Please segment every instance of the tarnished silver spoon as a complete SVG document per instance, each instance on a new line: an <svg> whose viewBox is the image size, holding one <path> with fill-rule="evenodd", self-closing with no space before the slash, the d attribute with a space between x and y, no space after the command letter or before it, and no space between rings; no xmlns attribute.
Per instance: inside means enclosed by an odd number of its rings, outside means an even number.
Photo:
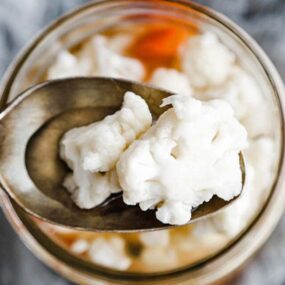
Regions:
<svg viewBox="0 0 285 285"><path fill-rule="evenodd" d="M73 78L68 79L45 82L32 87L21 94L0 114L0 181L7 194L22 208L30 214L50 222L82 230L99 231L114 231L123 232L152 230L166 228L171 226L159 222L155 217L154 211L141 211L138 206L127 206L123 202L120 194L113 195L102 204L91 210L81 210L72 201L69 195L62 185L63 180L69 170L64 162L60 159L58 150L60 140L64 133L70 129L89 124L113 113L121 107L125 91L132 91L141 96L146 100L154 117L158 117L165 109L159 107L163 98L172 94L165 91L152 88L148 86L123 80L118 80L107 78ZM227 201L215 197L207 203L203 204L193 211L190 223L210 216L231 203L237 198ZM243 187L245 182L245 167L242 155L240 155Z"/></svg>

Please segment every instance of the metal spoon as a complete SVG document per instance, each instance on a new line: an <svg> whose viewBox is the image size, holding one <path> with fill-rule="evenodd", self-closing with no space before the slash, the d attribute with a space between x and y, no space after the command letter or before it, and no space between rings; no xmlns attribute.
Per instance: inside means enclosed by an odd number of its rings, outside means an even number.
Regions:
<svg viewBox="0 0 285 285"><path fill-rule="evenodd" d="M132 91L142 96L147 102L154 117L157 117L166 110L159 107L163 98L172 94L165 91L152 88L148 86L123 80L118 80L107 78L75 78L45 82L32 87L21 94L0 114L0 181L9 196L21 207L30 214L50 222L82 230L99 231L116 231L125 232L163 229L171 226L159 222L155 217L154 211L141 211L138 206L127 206L122 202L121 194L113 195L102 204L91 210L81 210L72 201L69 195L62 185L63 179L70 170L60 158L58 152L59 143L62 136L67 130L92 123L120 109L125 91ZM210 216L231 203L237 198L227 201L215 197L207 203L203 204L193 211L190 223ZM240 155L240 160L243 187L245 180L245 167L242 155Z"/></svg>

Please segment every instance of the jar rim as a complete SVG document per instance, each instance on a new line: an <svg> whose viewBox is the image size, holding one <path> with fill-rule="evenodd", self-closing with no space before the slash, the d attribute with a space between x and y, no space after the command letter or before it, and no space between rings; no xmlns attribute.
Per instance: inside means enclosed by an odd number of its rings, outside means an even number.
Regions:
<svg viewBox="0 0 285 285"><path fill-rule="evenodd" d="M218 253L207 259L202 266L208 266L212 261L220 259L215 266L216 271L218 265L224 265L226 255L236 258L236 262L232 265L233 269L237 268L255 252L256 252L269 236L283 213L283 205L285 201L285 194L281 190L277 198L277 190L282 188L285 179L284 158L284 113L285 103L284 99L285 91L282 81L277 71L267 56L254 40L244 31L225 16L211 9L196 3L186 0L160 0L161 3L176 3L184 6L204 15L221 24L241 41L258 61L269 81L273 90L278 103L280 119L282 127L281 134L281 152L277 174L268 198L260 212L246 229L234 242L224 248ZM74 10L59 18L38 34L38 36L27 46L22 51L8 69L2 81L0 88L0 109L6 104L11 87L18 72L25 61L41 41L48 35L55 30L62 24L88 10L105 5L113 5L115 1L109 0L101 0L99 1L93 1ZM114 273L112 280L117 281L127 280L132 281L150 281L154 282L153 278L157 278L160 280L167 278L173 278L178 275L187 275L193 272L201 269L201 264L198 265L176 270L170 273L153 273L141 275L128 274L129 280L124 272L121 274ZM241 241L245 244L258 232L262 237L246 252L241 256L234 256L234 252L230 253L230 250L235 248L235 253L239 252ZM21 237L28 247L33 248L33 243L38 243L27 228L25 234ZM18 217L16 211L13 216L14 206L3 205L6 215L10 217L10 222L15 226L15 222L11 216ZM123 3L130 3L134 0L120 0L115 2L117 6ZM228 267L220 272L220 277L232 269ZM269 208L274 206L276 211L274 217L270 211ZM48 257L43 260L49 264ZM135 2L152 2L139 0ZM6 204L8 203L8 199L4 199ZM38 258L43 259L38 253ZM263 225L261 219L263 217ZM264 225L266 221L266 229ZM53 268L58 271L58 268ZM56 262L63 262L58 260ZM49 253L48 249L45 250Z"/></svg>

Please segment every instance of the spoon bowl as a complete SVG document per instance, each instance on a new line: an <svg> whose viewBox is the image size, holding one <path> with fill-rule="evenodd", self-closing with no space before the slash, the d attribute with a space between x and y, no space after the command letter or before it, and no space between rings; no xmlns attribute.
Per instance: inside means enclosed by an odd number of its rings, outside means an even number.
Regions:
<svg viewBox="0 0 285 285"><path fill-rule="evenodd" d="M59 144L64 133L73 128L83 126L98 121L120 109L125 91L131 91L143 97L146 101L154 117L159 117L167 108L160 108L161 100L172 93L145 85L123 80L107 78L88 78L84 77L49 81L33 86L18 96L0 115L0 182L3 188L14 201L27 212L32 215L49 222L81 230L95 231L122 232L156 230L171 227L158 221L153 210L144 212L137 206L128 206L123 203L121 194L115 194L111 196L102 204L91 210L82 210L75 205L62 185L65 176L70 171L64 162L59 157ZM193 211L189 224L214 214L238 198L238 196L229 201L225 201L217 197L213 197L209 202L203 204ZM245 166L242 154L240 154L240 164L242 172L242 186L245 182Z"/></svg>

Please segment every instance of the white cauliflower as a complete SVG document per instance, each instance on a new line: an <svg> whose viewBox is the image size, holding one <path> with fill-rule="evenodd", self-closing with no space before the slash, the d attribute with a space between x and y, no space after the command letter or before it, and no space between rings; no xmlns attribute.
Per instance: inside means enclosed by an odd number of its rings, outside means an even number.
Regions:
<svg viewBox="0 0 285 285"><path fill-rule="evenodd" d="M256 210L259 203L258 197L257 197L255 189L253 186L254 170L249 164L247 164L246 173L246 183L243 190L243 193L240 198L228 207L222 211L218 213L212 217L197 222L193 232L195 237L199 239L199 242L203 237L208 236L223 235L229 237L234 237L241 230L246 226L252 217Z"/></svg>
<svg viewBox="0 0 285 285"><path fill-rule="evenodd" d="M90 71L90 75L97 76L104 76L138 81L142 81L145 75L145 70L143 64L138 60L130 57L124 56L118 53L111 49L110 41L106 37L98 35L94 37L81 53L80 56L82 58L88 58L92 64L92 70Z"/></svg>
<svg viewBox="0 0 285 285"><path fill-rule="evenodd" d="M165 247L169 245L170 243L170 234L169 230L160 230L162 231L157 231L145 232L139 233L139 238L142 243L145 247Z"/></svg>
<svg viewBox="0 0 285 285"><path fill-rule="evenodd" d="M120 36L110 38L110 39L100 35L97 35L89 41L79 53L73 54L66 50L60 52L54 64L49 68L47 76L48 79L55 79L79 76L105 76L139 81L143 80L145 73L144 66L139 60L121 55L126 46L131 42L132 38Z"/></svg>
<svg viewBox="0 0 285 285"><path fill-rule="evenodd" d="M88 252L89 258L90 256L91 261L100 265L114 269L121 270L126 270L130 267L131 263L131 259L127 256L125 248L125 241L121 238L117 236L114 236L108 239L101 237L96 239L92 242L91 246Z"/></svg>
<svg viewBox="0 0 285 285"><path fill-rule="evenodd" d="M188 94L188 95L192 94L192 89L189 82L188 78L185 74L174 69L161 68L157 68L153 73L151 78L148 82L159 88L162 88L176 94Z"/></svg>
<svg viewBox="0 0 285 285"><path fill-rule="evenodd" d="M70 249L72 253L79 255L79 254L83 254L88 251L88 250L90 246L89 242L85 239L84 238L81 238L77 239L71 244Z"/></svg>
<svg viewBox="0 0 285 285"><path fill-rule="evenodd" d="M164 270L170 270L179 266L179 257L178 253L174 248L170 247L145 247L142 252L140 258L140 260L146 269L153 271Z"/></svg>
<svg viewBox="0 0 285 285"><path fill-rule="evenodd" d="M57 57L55 62L48 70L47 78L50 80L70 77L81 76L87 76L89 73L91 69L90 68L90 64L88 60L89 59L79 59L66 50L62 50Z"/></svg>
<svg viewBox="0 0 285 285"><path fill-rule="evenodd" d="M186 73L192 85L196 88L201 88L219 85L223 83L227 78L235 61L235 55L223 44L219 40L215 34L208 32L203 34L191 37L189 39L182 51L181 58L182 71Z"/></svg>
<svg viewBox="0 0 285 285"><path fill-rule="evenodd" d="M233 108L238 119L246 128L250 137L255 137L260 135L269 134L272 132L272 120L270 120L271 115L271 111L268 107L268 102L267 102L254 79L248 72L238 67L233 67L230 75L227 81L223 85L206 89L200 96L206 99L220 98L225 100L230 103Z"/></svg>
<svg viewBox="0 0 285 285"><path fill-rule="evenodd" d="M202 102L185 95L175 95L164 99L163 105L173 104L173 108L171 108L161 115L157 122L138 140L134 141L121 156L117 164L117 171L120 184L123 189L123 197L126 204L131 205L139 204L142 210L157 207L156 217L162 222L170 224L185 224L190 220L192 208L208 201L215 195L225 200L229 200L240 193L242 186L239 158L239 152L247 146L246 131L233 116L233 111L229 104L221 100L214 100L207 102Z"/></svg>
<svg viewBox="0 0 285 285"><path fill-rule="evenodd" d="M272 137L261 136L250 141L250 146L245 153L248 162L254 170L254 177L253 182L254 184L253 189L259 189L260 191L253 191L255 195L253 199L257 200L261 200L263 203L267 196L267 191L270 191L270 186L273 180L277 165L275 164L273 159L276 159L278 154L278 143L273 141ZM269 160L268 158L272 158Z"/></svg>
<svg viewBox="0 0 285 285"><path fill-rule="evenodd" d="M244 153L247 162L246 173L246 182L243 190L243 194L240 198L227 208L211 218L199 221L195 225L194 235L200 240L204 235L209 236L222 234L231 238L238 234L241 230L245 228L254 216L261 204L267 198L267 194L270 189L269 187L274 173L273 162L267 158L275 157L276 153L276 148L271 137L260 137L253 140L249 143L250 146Z"/></svg>
<svg viewBox="0 0 285 285"><path fill-rule="evenodd" d="M112 193L120 192L120 187L118 183L115 169L115 165L120 155L128 145L150 127L152 121L152 117L146 102L140 97L131 92L126 92L122 108L112 115L105 117L102 121L93 123L91 125L73 129L66 133L61 142L60 155L74 172L65 179L64 185L70 192L74 201L79 207L88 209L98 205L106 199Z"/></svg>

